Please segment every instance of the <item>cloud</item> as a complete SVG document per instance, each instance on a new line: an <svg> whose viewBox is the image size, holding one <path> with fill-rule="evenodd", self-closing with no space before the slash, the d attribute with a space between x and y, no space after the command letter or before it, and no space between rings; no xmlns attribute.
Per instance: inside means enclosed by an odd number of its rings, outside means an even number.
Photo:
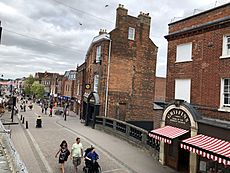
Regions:
<svg viewBox="0 0 230 173"><path fill-rule="evenodd" d="M39 71L49 71L63 73L67 70L76 68L76 65L84 62L86 52L94 36L96 36L101 28L110 31L115 27L116 10L118 3L116 0L112 0L108 1L104 0L64 0L41 0L37 1L27 0L2 0L0 3L0 19L2 23L3 30L2 37L2 45L0 45L0 68L6 78L15 78L29 75ZM151 38L158 47L157 70L157 76L166 76L167 41L164 38L168 31L168 25L173 17L180 17L193 12L193 8L201 8L215 4L216 0L186 0L188 1L179 0L175 1L169 0L159 1L161 0L143 0L140 4L140 0L134 0L130 1L120 0L120 3L125 5L128 10L130 15L137 16L141 11L150 13L152 19L151 28ZM219 0L218 3L226 3L227 0Z"/></svg>

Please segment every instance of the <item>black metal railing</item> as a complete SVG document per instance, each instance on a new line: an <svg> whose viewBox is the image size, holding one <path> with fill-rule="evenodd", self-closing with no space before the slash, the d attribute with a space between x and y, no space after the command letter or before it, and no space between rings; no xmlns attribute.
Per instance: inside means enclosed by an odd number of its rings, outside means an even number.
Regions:
<svg viewBox="0 0 230 173"><path fill-rule="evenodd" d="M153 138L149 137L148 132L147 130L143 129L128 123L116 119L99 116L97 117L96 118L96 126L101 126L99 127L107 129L116 134L117 134L125 139L132 141L136 142L135 143L145 147L145 148L154 150L155 152L156 150L157 154L160 148L160 142L156 140Z"/></svg>

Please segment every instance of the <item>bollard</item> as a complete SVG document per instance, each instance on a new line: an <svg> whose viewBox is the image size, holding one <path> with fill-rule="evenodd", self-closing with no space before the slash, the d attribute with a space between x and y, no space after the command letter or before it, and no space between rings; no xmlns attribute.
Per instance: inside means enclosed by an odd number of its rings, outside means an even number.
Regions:
<svg viewBox="0 0 230 173"><path fill-rule="evenodd" d="M24 123L24 118L23 116L22 123L23 125Z"/></svg>
<svg viewBox="0 0 230 173"><path fill-rule="evenodd" d="M20 120L22 120L22 116L21 114Z"/></svg>
<svg viewBox="0 0 230 173"><path fill-rule="evenodd" d="M28 129L28 121L26 121L26 129Z"/></svg>

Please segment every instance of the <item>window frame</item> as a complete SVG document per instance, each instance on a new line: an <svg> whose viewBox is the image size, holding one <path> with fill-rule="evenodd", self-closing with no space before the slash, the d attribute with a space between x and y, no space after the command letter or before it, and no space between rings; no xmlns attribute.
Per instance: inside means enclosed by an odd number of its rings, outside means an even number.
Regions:
<svg viewBox="0 0 230 173"><path fill-rule="evenodd" d="M193 43L192 42L189 42L185 43L176 45L176 59L175 63L185 62L189 62L192 61L192 55ZM179 47L185 46L186 45L191 45L189 49L191 50L189 50L190 52L190 58L185 60L178 57Z"/></svg>
<svg viewBox="0 0 230 173"><path fill-rule="evenodd" d="M220 106L219 110L221 111L225 111L230 112L230 102L229 104L225 104L224 102L225 98L224 93L225 95L224 87L225 87L224 83L226 79L229 80L228 87L229 87L229 91L226 93L230 95L230 77L225 77L227 78L221 78L221 82L220 95Z"/></svg>
<svg viewBox="0 0 230 173"><path fill-rule="evenodd" d="M182 99L188 102L189 103L191 103L191 98L192 84L192 79L190 78L185 78L181 79L179 78L175 78L175 82L174 87L175 85L174 94L174 99ZM190 92L187 94L190 94L185 96L188 96L188 100L187 100L183 98L178 98L177 90L177 86L181 86L181 81L184 81L189 82L185 84L189 84L189 89L186 89L186 91ZM181 97L180 94L179 97ZM183 96L184 98L184 95Z"/></svg>
<svg viewBox="0 0 230 173"><path fill-rule="evenodd" d="M136 28L130 27L128 29L128 39L131 40L135 40L135 29ZM131 33L131 31L132 31L132 32Z"/></svg>
<svg viewBox="0 0 230 173"><path fill-rule="evenodd" d="M94 92L98 93L99 83L99 76L100 75L96 74L94 76L93 86L95 86L93 88Z"/></svg>
<svg viewBox="0 0 230 173"><path fill-rule="evenodd" d="M230 58L230 51L229 49L229 54L227 54L227 44L228 44L230 45L230 42L228 43L228 39L229 37L229 42L230 40L230 34L225 34L227 35L223 35L222 51L222 56L221 54L220 58Z"/></svg>
<svg viewBox="0 0 230 173"><path fill-rule="evenodd" d="M101 59L101 45L97 46L96 47L96 63L100 63Z"/></svg>

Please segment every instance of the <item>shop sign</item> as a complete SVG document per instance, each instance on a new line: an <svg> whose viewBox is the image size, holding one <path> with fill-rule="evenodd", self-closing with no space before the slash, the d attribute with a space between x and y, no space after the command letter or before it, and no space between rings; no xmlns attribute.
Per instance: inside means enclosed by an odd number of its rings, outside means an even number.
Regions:
<svg viewBox="0 0 230 173"><path fill-rule="evenodd" d="M174 108L170 110L169 110L167 114L166 115L166 119L165 121L166 125L170 125L176 127L187 129L190 129L191 124L190 121L189 117L185 111L181 109L178 109Z"/></svg>

